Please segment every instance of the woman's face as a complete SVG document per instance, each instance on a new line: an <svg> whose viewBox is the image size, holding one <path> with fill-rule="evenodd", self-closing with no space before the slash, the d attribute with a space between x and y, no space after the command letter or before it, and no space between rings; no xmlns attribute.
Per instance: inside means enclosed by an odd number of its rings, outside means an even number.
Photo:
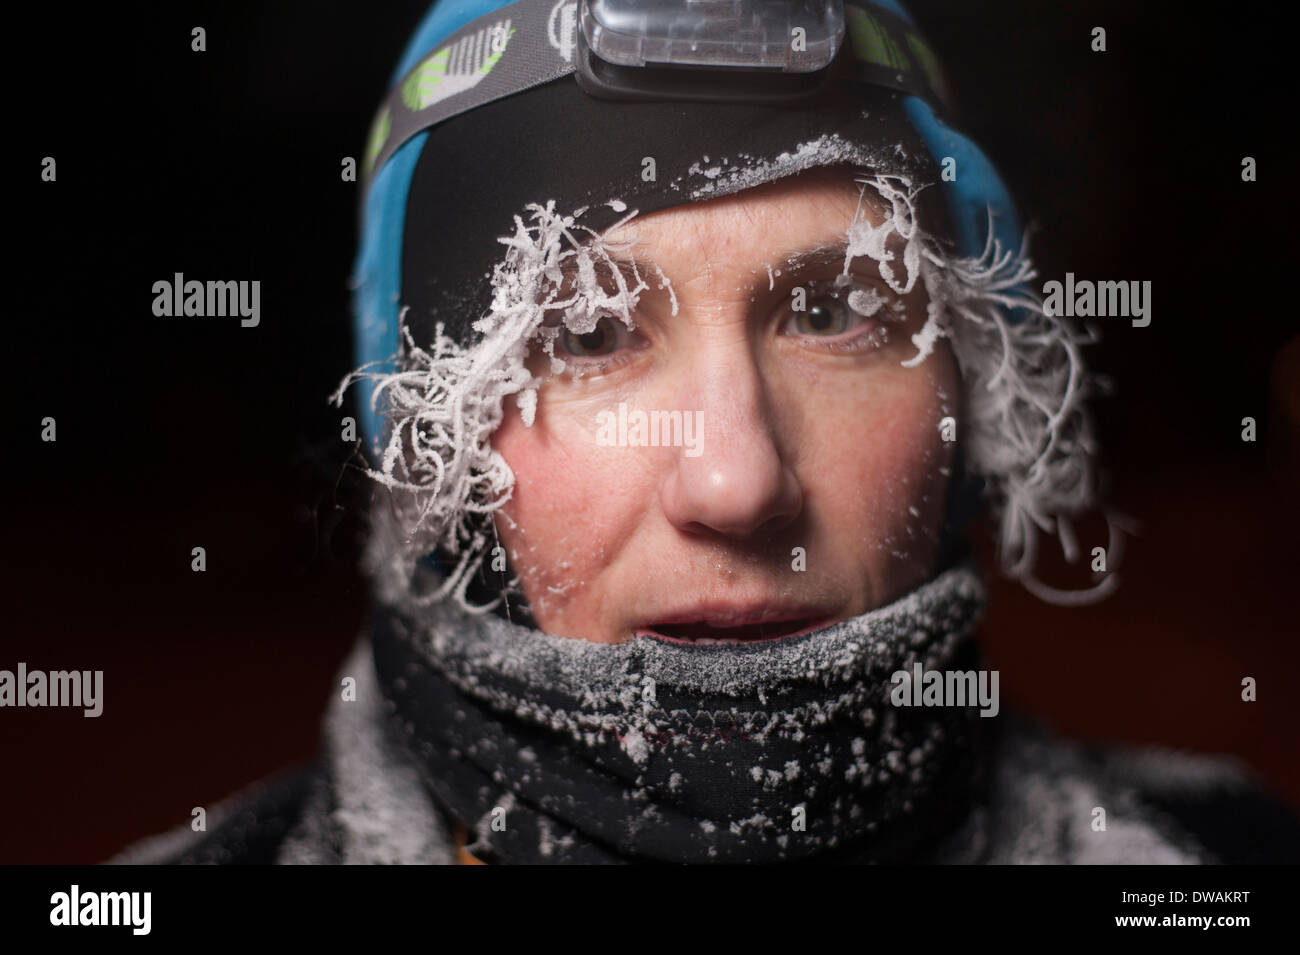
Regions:
<svg viewBox="0 0 1300 955"><path fill-rule="evenodd" d="M805 173L726 197L690 204L633 219L606 238L636 243L631 250L650 286L636 303L634 332L611 316L587 336L561 331L554 348L567 367L540 387L535 422L525 427L512 399L492 443L517 476L513 496L496 519L497 530L541 630L565 637L617 643L647 631L689 642L767 639L828 625L883 605L925 581L934 571L953 446L941 437L941 418L958 414L959 384L955 362L945 341L917 368L899 364L917 353L909 338L924 324L927 299L920 281L905 298L889 291L873 258L853 258L850 285L833 284L844 268L843 242L855 214L880 223L847 171ZM543 374L550 361L537 348L529 366ZM671 295L649 263L671 282Z"/></svg>

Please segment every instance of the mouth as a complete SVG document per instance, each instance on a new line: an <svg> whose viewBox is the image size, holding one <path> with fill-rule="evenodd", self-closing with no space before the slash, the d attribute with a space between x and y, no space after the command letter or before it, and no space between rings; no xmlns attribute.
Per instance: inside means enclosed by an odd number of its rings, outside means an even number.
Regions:
<svg viewBox="0 0 1300 955"><path fill-rule="evenodd" d="M784 620L772 620L735 624L714 623L707 620L653 624L636 628L633 636L648 636L674 643L705 646L746 644L778 640L802 635L828 626L835 621L831 616L811 617L807 616Z"/></svg>

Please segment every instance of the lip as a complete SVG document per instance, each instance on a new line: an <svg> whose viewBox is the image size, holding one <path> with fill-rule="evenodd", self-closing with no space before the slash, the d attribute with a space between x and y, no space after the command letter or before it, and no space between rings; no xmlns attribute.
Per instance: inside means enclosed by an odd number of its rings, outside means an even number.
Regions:
<svg viewBox="0 0 1300 955"><path fill-rule="evenodd" d="M632 628L634 636L648 636L672 643L698 645L736 645L792 638L829 626L836 618L823 607L763 604L745 605L706 604L657 614L644 619ZM680 631L676 633L662 632L669 628ZM797 625L794 630L782 624Z"/></svg>

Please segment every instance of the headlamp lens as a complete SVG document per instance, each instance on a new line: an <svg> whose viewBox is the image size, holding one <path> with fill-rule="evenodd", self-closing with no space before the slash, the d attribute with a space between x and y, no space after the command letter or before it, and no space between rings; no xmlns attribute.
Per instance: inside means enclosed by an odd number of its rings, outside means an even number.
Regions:
<svg viewBox="0 0 1300 955"><path fill-rule="evenodd" d="M845 24L842 0L580 0L580 22L589 50L603 61L620 66L648 66L727 67L805 73L823 69L832 62L844 38Z"/></svg>

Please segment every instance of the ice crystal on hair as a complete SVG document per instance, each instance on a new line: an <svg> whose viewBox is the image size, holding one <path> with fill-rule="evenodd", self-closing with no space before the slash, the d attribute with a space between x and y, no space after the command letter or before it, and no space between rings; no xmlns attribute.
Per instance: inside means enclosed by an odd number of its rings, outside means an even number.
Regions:
<svg viewBox="0 0 1300 955"><path fill-rule="evenodd" d="M1096 503L1095 448L1086 400L1096 387L1081 358L1081 348L1093 339L1062 317L1049 316L1030 284L1037 274L1028 256L1028 234L1018 250L1004 248L995 236L992 209L988 213L986 245L978 257L954 256L943 243L919 228L915 213L918 192L904 176L870 175L857 180L887 204L880 225L873 225L859 214L849 228L845 273L853 257L864 254L878 261L881 275L895 292L906 295L920 278L929 298L926 321L912 341L918 352L901 364L913 368L930 356L941 338L949 338L963 380L969 470L985 479L988 500L998 523L999 554L1004 572L1047 600L1072 604L1110 591L1114 577L1090 591L1062 594L1034 579L1039 534L1059 535L1066 557L1072 559L1071 516L1092 508Z"/></svg>
<svg viewBox="0 0 1300 955"><path fill-rule="evenodd" d="M535 424L538 388L545 382L526 366L531 348L548 357L551 375L567 370L553 348L563 330L580 335L592 332L603 317L618 318L633 330L638 296L649 287L634 263L630 277L615 260L636 241L614 244L605 236L637 215L635 208L602 233L579 224L586 207L561 216L552 201L514 217L514 233L498 238L506 252L492 273L492 305L473 325L474 343L458 344L437 323L432 343L417 344L404 321L397 372L360 368L345 378L334 397L336 404L352 380L374 380L373 406L388 423L379 465L367 472L391 492L390 507L377 509L366 562L382 601L424 604L451 598L470 611L485 612L519 587L513 578L499 599L479 608L467 605L465 590L495 536L493 517L513 494L514 475L489 440L503 419L503 400L514 394L525 427ZM1074 603L1113 587L1113 575L1091 592L1060 594L1034 580L1038 534L1058 535L1068 558L1075 544L1069 518L1096 504L1093 438L1085 401L1094 388L1079 352L1090 340L1064 318L1048 315L1029 283L1037 276L1028 257L1027 237L1019 250L1006 249L995 239L990 209L987 242L980 256L962 257L920 226L917 216L918 189L905 174L859 174L860 204L847 232L842 284L855 257L869 256L892 291L905 296L921 281L929 299L925 323L911 339L917 353L902 362L911 368L925 361L944 337L950 341L963 381L967 468L982 479L998 526L1003 570L1045 598ZM862 169L864 157L833 140L818 140L777 159L783 174L818 165L819 150ZM458 561L432 592L417 596L412 587L418 562L437 548ZM708 184L711 195L734 192L761 181L772 170L746 169ZM855 290L848 305L864 315L878 314L883 300ZM876 222L862 213L867 201L879 207ZM660 288L672 288L656 269ZM580 362L568 371L581 376Z"/></svg>
<svg viewBox="0 0 1300 955"><path fill-rule="evenodd" d="M379 507L365 562L383 600L427 604L451 597L468 610L487 611L502 599L477 608L467 604L465 592L479 561L495 538L492 517L511 498L515 476L489 440L503 419L503 399L514 394L525 426L534 424L540 380L526 366L530 346L536 345L550 357L552 374L564 369L552 350L560 328L543 324L553 314L574 334L590 333L603 315L619 316L631 329L639 293L648 287L634 266L631 284L615 263L613 255L628 248L577 222L587 207L560 216L553 201L526 207L527 220L514 216L514 233L497 239L507 250L492 272L492 305L473 325L476 341L466 346L449 337L440 321L428 346L416 342L402 313L402 345L395 372L374 370L377 362L348 374L332 397L340 405L345 389L356 380L373 380L372 408L383 415L387 428L378 467L367 468L368 475L392 492L388 508ZM411 587L419 560L436 549L458 558L456 567L434 591L417 596ZM615 229L636 215L634 210L609 228ZM607 289L599 276L609 275L615 287Z"/></svg>

